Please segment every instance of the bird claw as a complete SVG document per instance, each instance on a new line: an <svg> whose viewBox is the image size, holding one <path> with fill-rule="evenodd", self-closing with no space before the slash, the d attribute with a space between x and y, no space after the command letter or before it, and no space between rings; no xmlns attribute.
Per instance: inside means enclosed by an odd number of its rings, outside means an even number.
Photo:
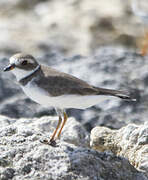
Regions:
<svg viewBox="0 0 148 180"><path fill-rule="evenodd" d="M49 145L55 147L56 147L57 143L56 145L56 141L51 139L50 141L46 139L39 141L44 144Z"/></svg>

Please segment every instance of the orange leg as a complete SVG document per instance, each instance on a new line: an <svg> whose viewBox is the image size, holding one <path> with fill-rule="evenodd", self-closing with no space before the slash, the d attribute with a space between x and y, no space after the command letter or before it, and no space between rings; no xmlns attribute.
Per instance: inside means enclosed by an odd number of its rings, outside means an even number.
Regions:
<svg viewBox="0 0 148 180"><path fill-rule="evenodd" d="M59 138L63 128L68 118L67 114L66 113L65 111L63 114L64 115L64 119L61 127L57 136L57 138Z"/></svg>
<svg viewBox="0 0 148 180"><path fill-rule="evenodd" d="M144 38L141 49L141 55L144 56L148 53L148 32L147 32L144 37Z"/></svg>
<svg viewBox="0 0 148 180"><path fill-rule="evenodd" d="M50 141L51 143L54 142L55 137L58 130L62 121L62 119L60 115L59 118L58 124L52 136L51 137Z"/></svg>

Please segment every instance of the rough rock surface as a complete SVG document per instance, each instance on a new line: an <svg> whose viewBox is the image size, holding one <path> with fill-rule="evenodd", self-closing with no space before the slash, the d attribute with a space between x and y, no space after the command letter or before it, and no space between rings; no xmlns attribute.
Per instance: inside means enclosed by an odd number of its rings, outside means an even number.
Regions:
<svg viewBox="0 0 148 180"><path fill-rule="evenodd" d="M142 57L126 49L120 48L106 47L102 47L92 56L89 57L75 56L68 58L66 58L60 54L56 53L46 54L41 58L37 60L42 63L47 64L57 69L74 75L94 85L102 87L117 89L128 90L137 98L137 102L128 102L120 100L115 100L111 98L100 103L96 106L88 109L84 111L82 110L76 110L72 109L68 111L69 116L74 116L77 120L82 121L83 125L90 131L92 127L95 127L95 125L104 125L108 127L115 128L119 128L131 122L134 123L141 123L147 121L148 111L147 112L148 92L148 75L147 70L148 64L147 57ZM28 98L24 95L21 89L16 83L15 79L10 72L6 73L0 71L0 84L1 82L0 91L0 98L1 102L0 107L0 113L14 118L27 117L40 117L43 115L53 115L54 111L50 109L46 108L46 109L39 105L33 102ZM0 63L1 70L9 61L1 58Z"/></svg>
<svg viewBox="0 0 148 180"><path fill-rule="evenodd" d="M99 126L92 129L91 133L90 142L90 146L94 149L102 152L107 151L112 151L115 155L120 156L127 158L134 167L144 172L148 175L148 123L144 123L146 124L140 125L130 124L118 130L112 130L108 128Z"/></svg>
<svg viewBox="0 0 148 180"><path fill-rule="evenodd" d="M127 159L120 157L118 157L110 153L100 153L94 150L89 149L87 146L88 139L85 139L87 132L82 128L80 124L73 119L68 119L68 122L64 129L63 134L63 138L59 141L57 141L57 146L53 147L42 143L39 141L50 136L52 130L56 123L57 118L53 117L43 117L39 119L11 119L4 116L0 116L1 125L0 130L0 180L6 180L10 179L19 180L17 179L25 180L29 179L30 180L46 180L44 179L57 180L61 179L68 180L109 180L107 179L113 180L117 179L126 180L147 180L146 175L141 172L137 170L129 163ZM69 139L66 137L69 136Z"/></svg>

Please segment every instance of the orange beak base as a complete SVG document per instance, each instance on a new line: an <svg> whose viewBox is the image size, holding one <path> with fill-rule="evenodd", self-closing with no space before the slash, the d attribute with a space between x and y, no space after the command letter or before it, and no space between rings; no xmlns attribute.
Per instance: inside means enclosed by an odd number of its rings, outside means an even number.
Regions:
<svg viewBox="0 0 148 180"><path fill-rule="evenodd" d="M4 67L4 71L10 71L14 69L15 65L13 64L9 64L5 69Z"/></svg>

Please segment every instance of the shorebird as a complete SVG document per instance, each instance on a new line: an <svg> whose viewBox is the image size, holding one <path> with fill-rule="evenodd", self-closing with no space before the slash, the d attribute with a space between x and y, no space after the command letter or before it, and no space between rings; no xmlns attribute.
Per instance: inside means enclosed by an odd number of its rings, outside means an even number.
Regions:
<svg viewBox="0 0 148 180"><path fill-rule="evenodd" d="M56 137L59 138L63 128L68 118L65 109L69 108L84 109L88 108L95 105L99 103L101 99L105 97L109 98L112 96L125 100L132 101L136 100L132 98L127 94L118 90L106 89L93 86L84 81L66 73L57 71L57 70L45 65L39 64L35 58L31 55L19 53L12 56L9 60L9 65L3 71L11 71L15 76L21 87L27 96L31 98L34 101L42 105L46 106L50 106L55 108L59 118L57 126L49 141L45 142L54 146ZM63 122L61 121L63 117Z"/></svg>

